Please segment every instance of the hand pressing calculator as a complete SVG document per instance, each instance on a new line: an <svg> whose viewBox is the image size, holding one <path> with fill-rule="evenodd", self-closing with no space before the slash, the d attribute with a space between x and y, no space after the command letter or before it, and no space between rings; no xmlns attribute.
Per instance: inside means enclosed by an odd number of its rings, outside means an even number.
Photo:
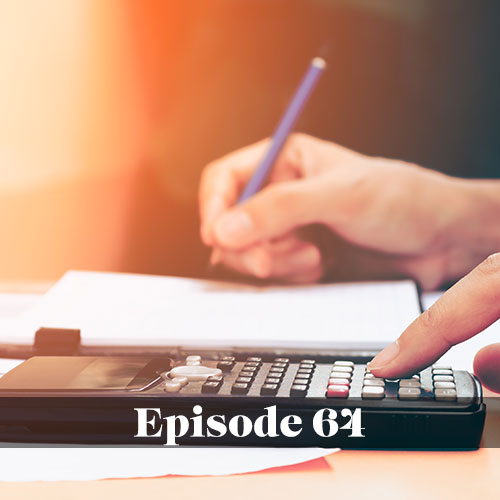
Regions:
<svg viewBox="0 0 500 500"><path fill-rule="evenodd" d="M248 357L225 356L204 358L193 354L182 359L141 357L42 356L30 358L0 378L0 441L16 442L127 444L160 444L243 446L309 446L355 448L437 449L470 449L479 447L485 415L480 383L473 375L444 366L433 366L404 379L386 380L374 376L363 365L347 359ZM176 441L165 441L165 432Z"/></svg>

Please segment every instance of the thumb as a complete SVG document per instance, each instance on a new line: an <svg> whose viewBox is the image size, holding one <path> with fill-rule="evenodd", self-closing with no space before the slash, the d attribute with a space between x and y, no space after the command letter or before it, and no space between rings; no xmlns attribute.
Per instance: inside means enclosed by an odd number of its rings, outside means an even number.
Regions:
<svg viewBox="0 0 500 500"><path fill-rule="evenodd" d="M500 393L500 343L489 345L481 349L476 355L474 361L474 371L485 387L495 392Z"/></svg>
<svg viewBox="0 0 500 500"><path fill-rule="evenodd" d="M218 245L232 249L241 249L261 241L275 238L298 227L319 221L322 211L320 206L321 200L317 188L318 184L310 180L301 179L271 184L244 203L225 212L215 221L214 228L215 239Z"/></svg>

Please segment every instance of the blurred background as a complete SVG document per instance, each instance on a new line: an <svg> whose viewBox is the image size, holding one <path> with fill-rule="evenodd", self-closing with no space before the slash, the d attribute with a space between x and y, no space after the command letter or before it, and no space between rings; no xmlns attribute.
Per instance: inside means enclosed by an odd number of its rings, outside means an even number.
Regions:
<svg viewBox="0 0 500 500"><path fill-rule="evenodd" d="M500 177L500 2L493 0L185 0L181 2L166 0L0 0L0 279L56 279L68 268L205 276L208 256L198 236L197 187L201 170L209 161L271 133L312 56L324 55L330 66L300 121L298 129L369 154L403 159L462 177Z"/></svg>

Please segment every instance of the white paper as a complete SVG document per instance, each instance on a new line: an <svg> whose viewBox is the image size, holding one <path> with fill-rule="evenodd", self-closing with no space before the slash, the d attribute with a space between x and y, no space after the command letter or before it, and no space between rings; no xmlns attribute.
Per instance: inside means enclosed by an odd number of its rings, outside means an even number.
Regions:
<svg viewBox="0 0 500 500"><path fill-rule="evenodd" d="M415 285L411 281L391 282L334 284L287 287L254 287L242 285L180 278L139 275L72 271L67 273L35 306L16 327L2 332L2 341L31 341L35 330L41 326L81 329L84 345L137 345L210 346L334 348L361 347L378 349L395 339L419 313L418 297Z"/></svg>
<svg viewBox="0 0 500 500"><path fill-rule="evenodd" d="M306 462L333 453L339 449L305 448L196 448L130 447L30 447L0 448L0 481L38 481L93 480L111 478L155 477L169 475L187 475L191 476L239 474Z"/></svg>
<svg viewBox="0 0 500 500"><path fill-rule="evenodd" d="M25 293L0 293L0 318L16 318L21 314L25 312L31 308L39 301L42 296L38 294Z"/></svg>
<svg viewBox="0 0 500 500"><path fill-rule="evenodd" d="M438 363L450 365L455 369L467 370L473 374L473 362L475 354L482 348L488 345L499 341L500 337L500 320L499 320L479 334L464 342L453 347L441 357ZM422 300L424 308L428 308L441 296L443 292L424 293Z"/></svg>

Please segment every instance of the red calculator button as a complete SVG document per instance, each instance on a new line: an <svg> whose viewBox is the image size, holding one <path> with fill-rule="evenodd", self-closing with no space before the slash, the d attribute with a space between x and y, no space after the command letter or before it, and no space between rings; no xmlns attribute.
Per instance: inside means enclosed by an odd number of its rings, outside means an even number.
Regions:
<svg viewBox="0 0 500 500"><path fill-rule="evenodd" d="M349 387L345 385L329 385L327 389L327 397L330 398L347 398L349 394Z"/></svg>

